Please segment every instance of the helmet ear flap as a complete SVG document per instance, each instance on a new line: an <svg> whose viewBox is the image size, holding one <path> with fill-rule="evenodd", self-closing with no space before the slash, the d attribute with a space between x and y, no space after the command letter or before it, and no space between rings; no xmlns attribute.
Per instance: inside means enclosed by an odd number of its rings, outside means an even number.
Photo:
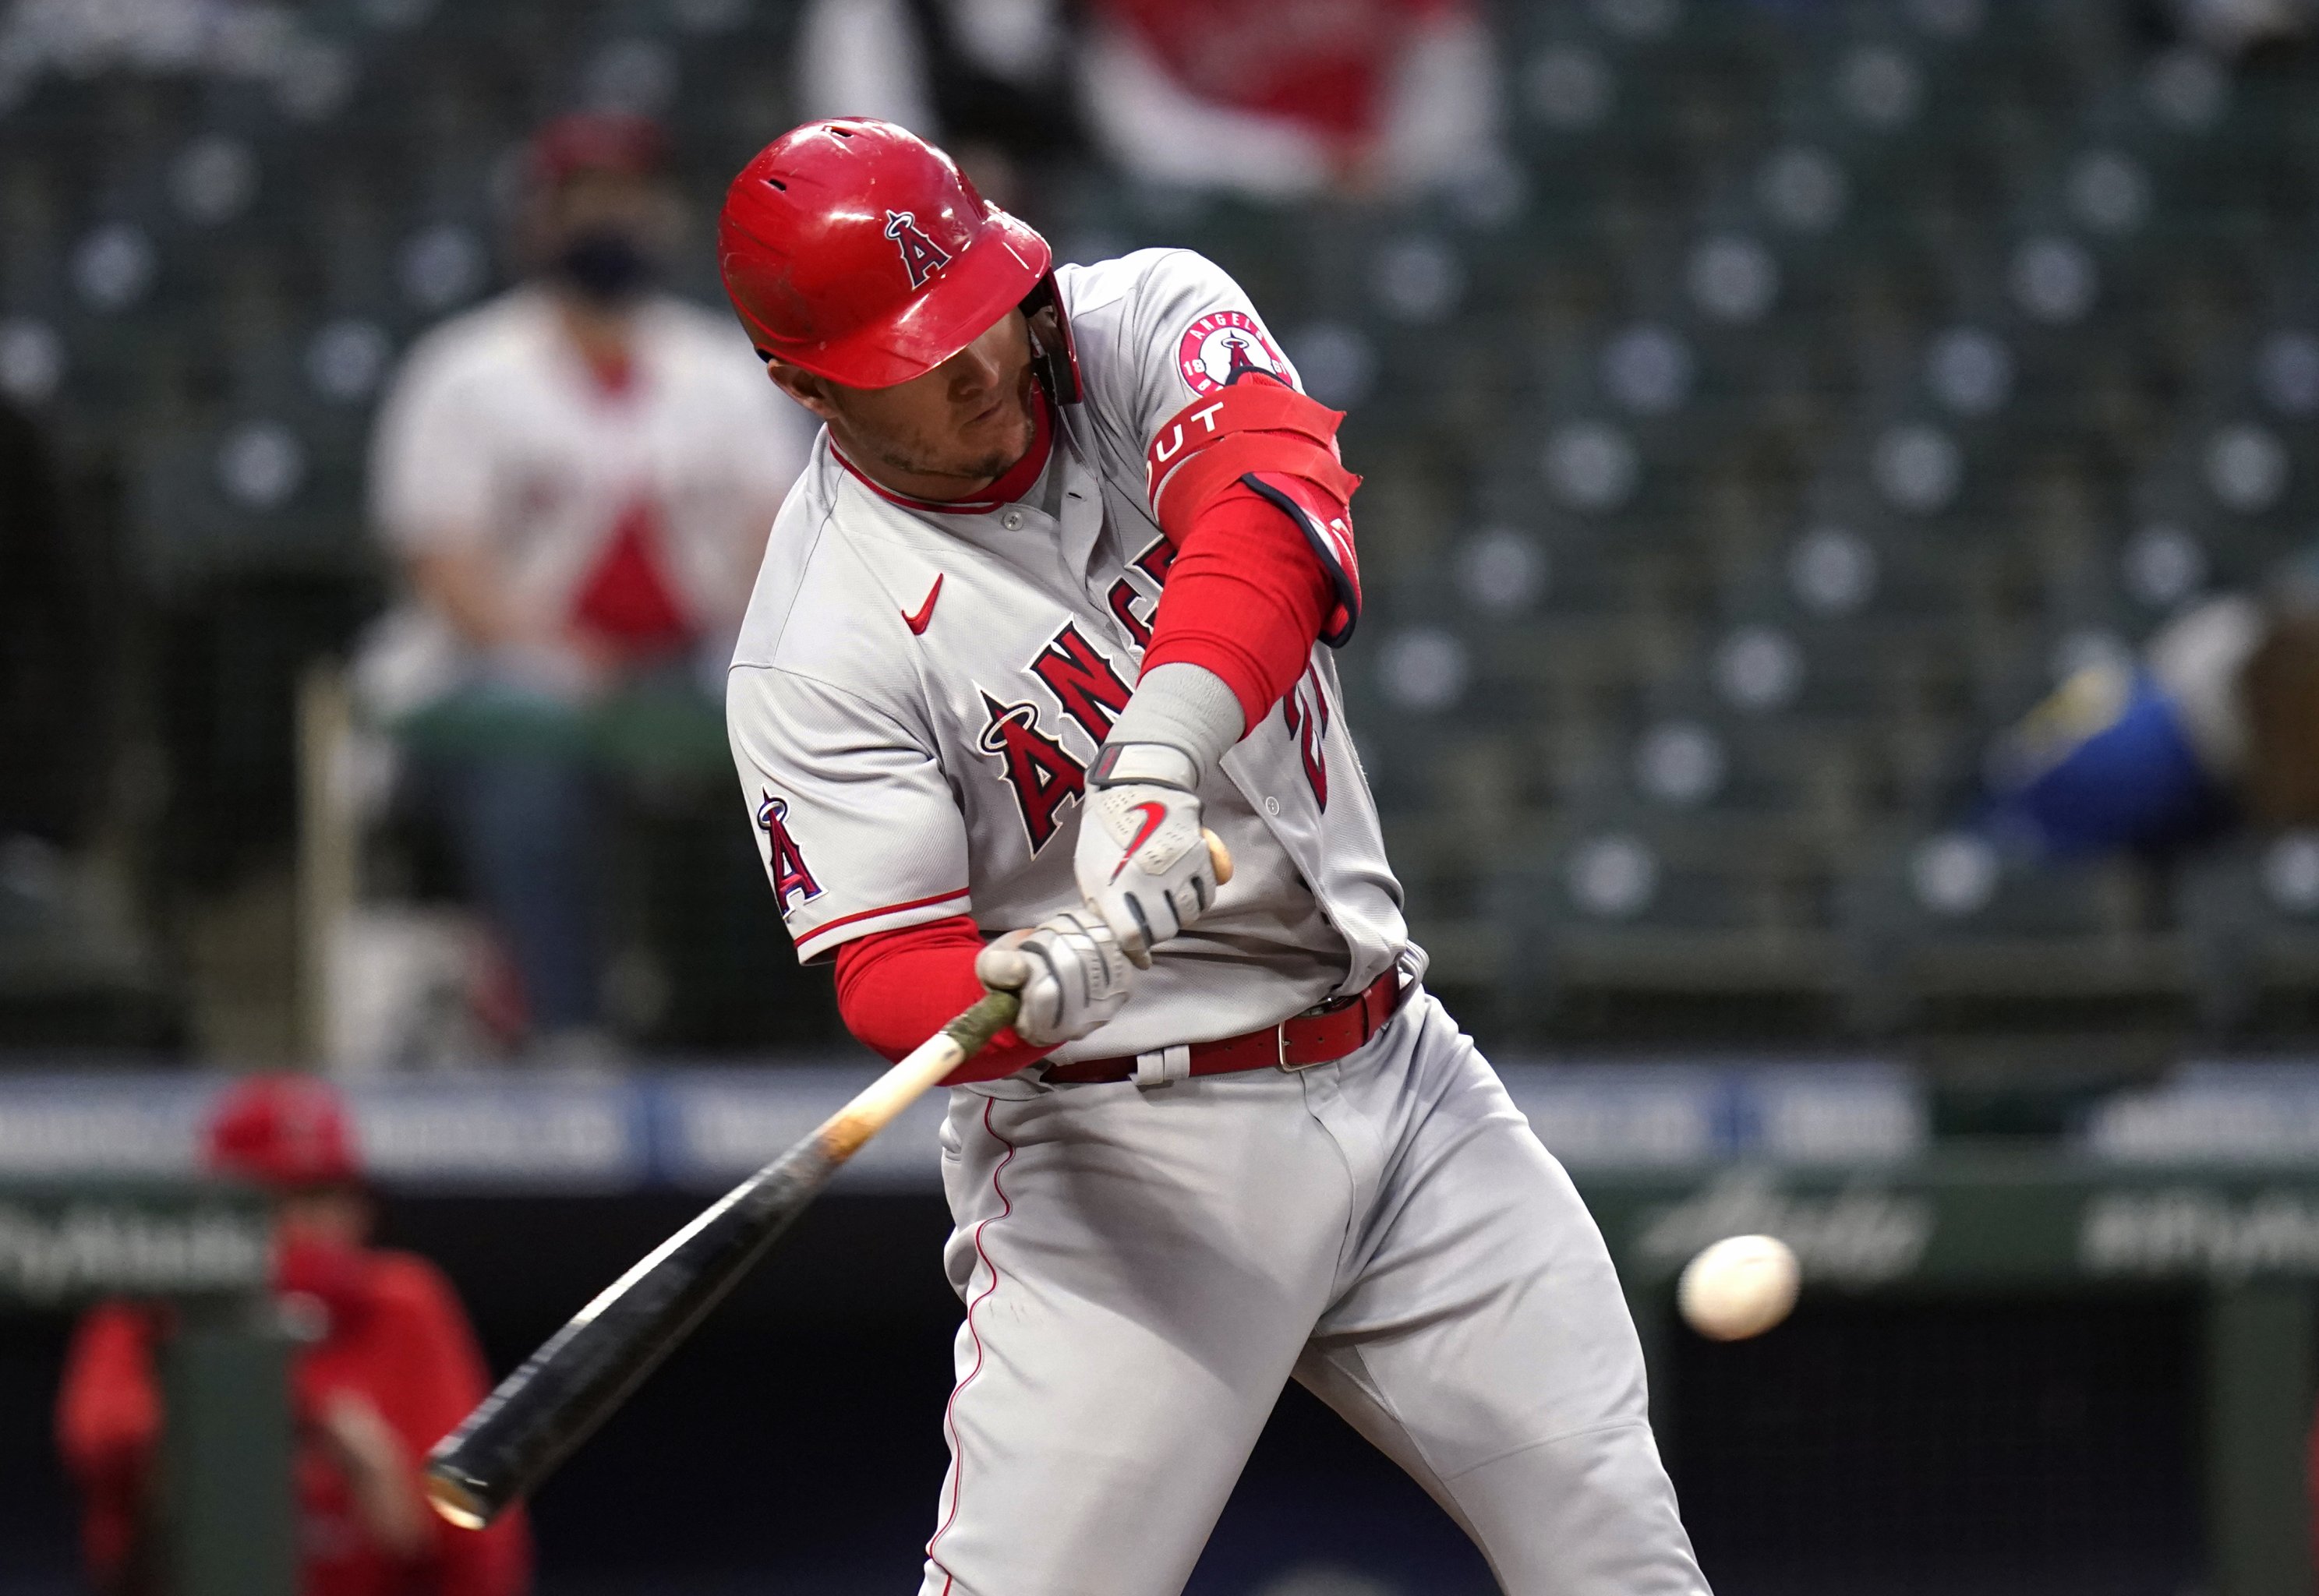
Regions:
<svg viewBox="0 0 2319 1596"><path fill-rule="evenodd" d="M1054 275L1051 270L1019 304L1030 331L1033 373L1052 403L1078 404L1082 397L1071 331L1060 301Z"/></svg>

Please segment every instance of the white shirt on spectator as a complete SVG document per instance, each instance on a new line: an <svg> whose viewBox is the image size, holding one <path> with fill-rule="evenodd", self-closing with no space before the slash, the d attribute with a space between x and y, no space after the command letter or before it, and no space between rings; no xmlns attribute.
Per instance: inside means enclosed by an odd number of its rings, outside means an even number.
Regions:
<svg viewBox="0 0 2319 1596"><path fill-rule="evenodd" d="M1121 169L1148 183L1280 202L1308 198L1343 180L1340 149L1314 128L1293 117L1236 107L1179 75L1125 15L1138 7L1096 7L1078 59L1081 94L1093 132L1106 156ZM1249 50L1268 60L1274 52L1264 41L1317 29L1323 42L1340 45L1325 25L1334 10L1355 36L1403 23L1405 35L1381 66L1384 80L1372 127L1367 180L1379 198L1398 199L1447 185L1503 164L1496 45L1484 19L1456 0L1437 5L1323 0L1303 8L1236 7ZM1184 18L1177 31L1201 32L1215 20L1207 11L1144 13ZM1205 40L1203 49L1230 53L1239 41L1223 37ZM1325 65L1341 65L1342 56L1324 50Z"/></svg>
<svg viewBox="0 0 2319 1596"><path fill-rule="evenodd" d="M407 556L465 548L489 553L504 582L503 600L518 625L546 633L561 628L622 524L643 504L654 523L658 568L666 588L719 672L746 602L771 518L813 443L808 418L777 392L730 320L670 298L652 299L635 311L629 376L616 389L593 372L571 338L549 293L520 287L432 331L415 345L394 380L374 436L370 485L374 520L391 548ZM440 616L415 603L376 630L357 676L374 711L404 714L474 678L484 664Z"/></svg>

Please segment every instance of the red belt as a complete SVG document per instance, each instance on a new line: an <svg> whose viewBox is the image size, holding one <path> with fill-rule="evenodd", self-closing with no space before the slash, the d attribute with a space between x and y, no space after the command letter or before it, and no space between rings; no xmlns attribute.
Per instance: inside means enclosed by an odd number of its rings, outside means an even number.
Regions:
<svg viewBox="0 0 2319 1596"><path fill-rule="evenodd" d="M1163 1049L1142 1054L1078 1061L1048 1067L1042 1078L1054 1084L1096 1084L1135 1079L1154 1085L1178 1078L1275 1068L1294 1071L1340 1059L1365 1045L1393 1017L1404 993L1398 969L1389 969L1362 992L1335 999L1269 1027L1234 1037Z"/></svg>

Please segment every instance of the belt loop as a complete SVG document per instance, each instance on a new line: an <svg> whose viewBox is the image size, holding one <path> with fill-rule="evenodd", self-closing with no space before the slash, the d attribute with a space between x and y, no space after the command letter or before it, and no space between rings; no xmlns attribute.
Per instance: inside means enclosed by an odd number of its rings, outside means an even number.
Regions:
<svg viewBox="0 0 2319 1596"><path fill-rule="evenodd" d="M1138 1054L1135 1059L1134 1082L1140 1089L1150 1090L1168 1086L1190 1075L1191 1050L1187 1044L1176 1044Z"/></svg>

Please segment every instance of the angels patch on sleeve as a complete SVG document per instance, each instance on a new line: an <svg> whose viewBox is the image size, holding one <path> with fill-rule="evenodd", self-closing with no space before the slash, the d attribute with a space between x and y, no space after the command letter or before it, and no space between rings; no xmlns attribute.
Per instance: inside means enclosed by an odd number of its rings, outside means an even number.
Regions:
<svg viewBox="0 0 2319 1596"><path fill-rule="evenodd" d="M1178 341L1177 362L1178 373L1195 394L1208 394L1223 389L1241 371L1255 370L1294 384L1297 382L1292 368L1254 316L1237 310L1219 310L1200 316L1187 327Z"/></svg>
<svg viewBox="0 0 2319 1596"><path fill-rule="evenodd" d="M792 907L791 894L799 895L799 902L811 901L822 893L788 826L789 802L764 791L757 811L757 826L766 836L768 867L781 914L786 917Z"/></svg>

